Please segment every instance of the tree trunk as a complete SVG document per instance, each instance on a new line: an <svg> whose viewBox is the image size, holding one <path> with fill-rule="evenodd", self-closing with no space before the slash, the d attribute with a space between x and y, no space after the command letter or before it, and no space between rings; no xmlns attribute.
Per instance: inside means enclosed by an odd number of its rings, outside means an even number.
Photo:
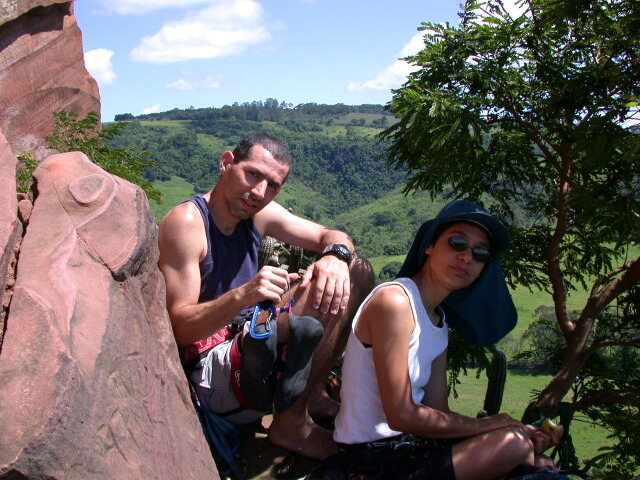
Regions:
<svg viewBox="0 0 640 480"><path fill-rule="evenodd" d="M530 403L525 410L522 419L524 423L531 423L540 417L534 405L537 405L544 413L548 417L552 418L558 415L557 405L563 398L570 389L579 373L588 359L590 354L587 349L588 341L594 322L594 318L581 318L576 328L570 337L562 366L556 375L539 395L536 401Z"/></svg>

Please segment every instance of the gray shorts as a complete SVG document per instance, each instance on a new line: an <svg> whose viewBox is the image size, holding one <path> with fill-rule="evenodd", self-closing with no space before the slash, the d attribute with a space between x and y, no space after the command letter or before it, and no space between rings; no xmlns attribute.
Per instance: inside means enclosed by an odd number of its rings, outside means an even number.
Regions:
<svg viewBox="0 0 640 480"><path fill-rule="evenodd" d="M215 413L236 424L247 424L256 421L266 413L242 407L235 394L231 382L231 355L234 342L241 340L243 334L248 334L249 322L246 322L243 327L243 331L239 333L233 338L222 343L201 355L195 364L190 376L191 381L200 399Z"/></svg>

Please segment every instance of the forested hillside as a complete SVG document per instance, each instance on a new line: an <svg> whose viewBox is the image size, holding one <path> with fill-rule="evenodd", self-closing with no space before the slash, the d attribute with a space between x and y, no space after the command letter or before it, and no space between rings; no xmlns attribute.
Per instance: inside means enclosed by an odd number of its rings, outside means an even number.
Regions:
<svg viewBox="0 0 640 480"><path fill-rule="evenodd" d="M195 192L206 192L215 183L218 159L224 150L233 148L242 137L250 132L263 131L276 135L288 145L294 160L292 172L278 201L305 217L347 230L357 241L359 250L368 256L401 254L405 252L418 225L438 208L424 195L406 198L399 192L405 183L405 172L395 170L386 163L386 145L377 140L377 134L396 120L380 105L364 105L358 106L306 104L295 106L269 98L264 102L255 102L218 108L177 110L135 117L129 114L118 115L115 119L130 122L121 135L111 141L114 147L132 146L149 153L155 164L147 169L146 178L166 187L180 183L172 181L178 176L191 184ZM176 202L172 199L154 211L161 217Z"/></svg>

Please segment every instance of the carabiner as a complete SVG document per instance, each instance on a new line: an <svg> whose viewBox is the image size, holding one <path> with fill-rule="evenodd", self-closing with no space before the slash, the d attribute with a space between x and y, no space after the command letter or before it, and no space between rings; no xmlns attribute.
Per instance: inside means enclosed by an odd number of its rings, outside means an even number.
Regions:
<svg viewBox="0 0 640 480"><path fill-rule="evenodd" d="M250 325L249 332L252 337L256 339L261 339L268 338L272 333L270 322L276 319L276 308L274 302L270 301L262 301L257 304L254 310L251 320ZM261 333L256 332L255 329L257 325L257 321L258 317L263 310L269 310L269 315L265 324L265 332Z"/></svg>

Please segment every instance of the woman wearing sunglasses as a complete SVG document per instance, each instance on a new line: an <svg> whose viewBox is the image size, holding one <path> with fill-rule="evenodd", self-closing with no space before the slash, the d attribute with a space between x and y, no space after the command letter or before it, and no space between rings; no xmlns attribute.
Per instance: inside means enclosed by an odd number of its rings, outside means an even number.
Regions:
<svg viewBox="0 0 640 480"><path fill-rule="evenodd" d="M559 440L535 427L527 426L505 414L478 419L453 413L448 408L446 366L449 325L456 328L469 340L478 344L494 344L516 325L516 313L497 256L511 242L508 232L502 223L477 204L466 201L455 201L443 208L436 218L423 224L418 232L397 279L376 287L362 304L354 319L343 364L340 414L336 417L334 437L342 452L325 463L329 472L333 466L347 472L350 478L403 479L491 479L503 477L523 465L543 464L538 454Z"/></svg>

